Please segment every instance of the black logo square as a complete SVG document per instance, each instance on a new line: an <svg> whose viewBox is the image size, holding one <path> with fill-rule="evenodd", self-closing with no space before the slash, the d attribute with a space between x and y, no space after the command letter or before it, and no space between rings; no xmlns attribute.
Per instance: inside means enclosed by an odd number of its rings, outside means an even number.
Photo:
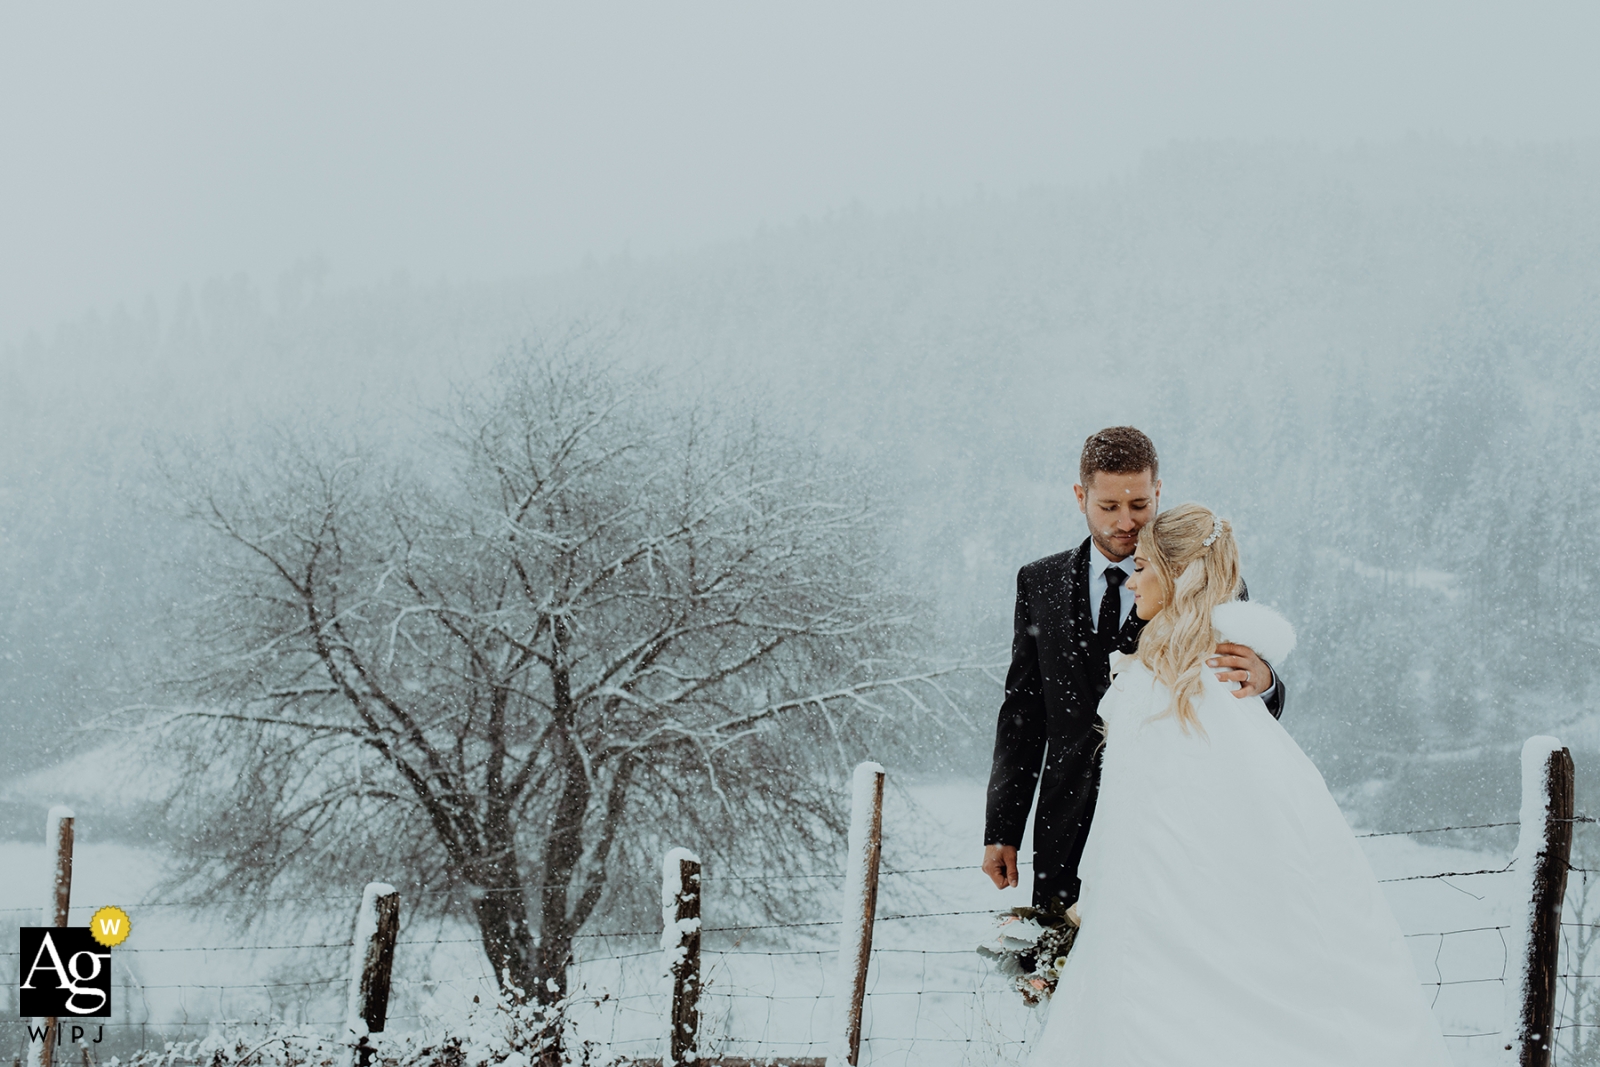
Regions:
<svg viewBox="0 0 1600 1067"><path fill-rule="evenodd" d="M94 941L89 927L39 928L20 928L19 1014L24 1017L87 1018L109 1018L111 1014L111 983L110 950Z"/></svg>

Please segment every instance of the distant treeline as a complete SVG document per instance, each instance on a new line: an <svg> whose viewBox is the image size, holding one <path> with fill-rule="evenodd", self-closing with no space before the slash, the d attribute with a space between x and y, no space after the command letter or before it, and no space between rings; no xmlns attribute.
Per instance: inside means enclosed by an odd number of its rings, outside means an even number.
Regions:
<svg viewBox="0 0 1600 1067"><path fill-rule="evenodd" d="M211 282L163 307L101 312L0 353L0 727L9 778L67 750L65 727L140 696L194 590L182 532L163 508L149 456L177 437L232 437L257 419L367 420L402 436L450 382L470 381L520 341L583 322L611 334L620 359L663 370L664 388L757 400L871 477L900 525L889 532L910 582L937 604L929 631L951 652L1005 653L1015 568L1083 536L1070 491L1079 442L1100 426L1130 421L1151 432L1162 452L1165 504L1200 499L1236 521L1253 594L1280 606L1301 628L1301 649L1284 668L1294 696L1285 721L1361 817L1377 822L1506 813L1516 808L1514 746L1532 731L1554 731L1574 746L1583 808L1589 751L1600 752L1589 708L1597 672L1600 491L1600 152L1419 141L1338 151L1234 144L1175 146L1122 180L882 216L848 211L726 246L649 262L618 261L549 279L482 287L393 283L333 292L300 275L265 290L244 278ZM943 737L928 766L983 773L994 701L972 707L973 733Z"/></svg>

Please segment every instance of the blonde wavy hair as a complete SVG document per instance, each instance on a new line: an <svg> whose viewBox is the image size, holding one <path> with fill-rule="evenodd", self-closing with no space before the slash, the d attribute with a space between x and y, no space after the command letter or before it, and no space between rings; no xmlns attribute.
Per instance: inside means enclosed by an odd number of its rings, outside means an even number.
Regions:
<svg viewBox="0 0 1600 1067"><path fill-rule="evenodd" d="M1188 503L1170 509L1142 528L1135 551L1162 590L1165 606L1144 626L1135 655L1173 695L1170 706L1158 717L1175 716L1186 734L1191 726L1205 734L1193 704L1202 689L1206 658L1213 653L1218 641L1212 627L1212 608L1236 600L1241 585L1238 550L1230 524L1199 504Z"/></svg>

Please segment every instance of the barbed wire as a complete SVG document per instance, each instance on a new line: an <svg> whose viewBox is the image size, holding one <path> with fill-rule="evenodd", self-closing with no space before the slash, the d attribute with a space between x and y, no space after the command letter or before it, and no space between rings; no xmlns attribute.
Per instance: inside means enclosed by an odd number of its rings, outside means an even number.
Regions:
<svg viewBox="0 0 1600 1067"><path fill-rule="evenodd" d="M185 901L142 901L127 905L138 908L195 908L340 901L353 901L358 896L352 892L278 897L202 897ZM469 900L500 893L528 893L552 889L567 890L587 884L582 881L570 883L529 884L505 887L454 886L442 889L406 888L401 890L401 897L462 895ZM821 880L842 880L841 872L827 872L783 875L768 872L736 875L702 874L702 883L721 882L753 882L774 883ZM1519 826L1520 820L1359 833L1353 836L1360 839ZM967 872L980 873L980 865L968 864L901 869L884 866L879 873L886 878L934 873ZM43 908L12 907L0 909L0 914L42 912ZM1559 821L1578 823L1597 823L1600 819L1580 814ZM94 911L99 905L71 905L70 911ZM1033 861L1018 861L1017 867L1034 867ZM1595 871L1569 864L1569 869L1590 873ZM1442 874L1417 878L1454 876Z"/></svg>
<svg viewBox="0 0 1600 1067"><path fill-rule="evenodd" d="M1410 881L1430 880L1510 873L1512 869L1513 864L1509 862L1506 866L1496 869L1484 869L1473 871L1452 871L1429 874L1405 876L1378 879L1380 884Z"/></svg>
<svg viewBox="0 0 1600 1067"><path fill-rule="evenodd" d="M1474 927L1443 931L1419 932L1403 934L1405 938L1440 937L1472 933L1509 930L1510 926L1500 925L1498 926Z"/></svg>
<svg viewBox="0 0 1600 1067"><path fill-rule="evenodd" d="M189 953L279 951L315 949L350 949L353 943L349 939L335 942L307 942L288 944L257 944L194 946L133 946L118 949L118 953ZM703 927L701 933L796 929L843 925L843 920L813 920L790 923L745 924ZM797 956L826 955L837 952L837 947L792 949L732 949L702 948L702 955ZM948 911L877 915L874 922L905 921L940 917L991 916L1001 914L992 909L962 909ZM968 956L975 950L874 947L874 954L903 954ZM1506 930L1508 926L1500 925L1407 933L1406 938L1437 937ZM396 939L395 945L481 944L481 937ZM641 958L658 954L659 948L635 952L583 957L576 962L585 963ZM660 930L593 932L574 936L594 938L660 937ZM1393 881L1460 876L1460 871L1382 881ZM1563 927L1596 927L1600 924L1564 922ZM0 957L16 957L20 952L13 950L0 950ZM1500 870L1468 873L1505 873Z"/></svg>
<svg viewBox="0 0 1600 1067"><path fill-rule="evenodd" d="M1520 825L1520 821L1506 821L1482 824L1466 824L1458 826L1450 826L1415 829L1408 829L1370 832L1355 834L1358 839L1408 835L1418 835L1465 830L1508 827Z"/></svg>
<svg viewBox="0 0 1600 1067"><path fill-rule="evenodd" d="M359 892L344 892L278 897L203 897L182 901L137 901L125 906L140 909L255 907L272 904L346 902L352 903L359 900ZM532 893L551 889L567 890L587 884L581 881L572 883L540 884L485 888L462 886L439 889L401 888L401 898L459 895L468 900L501 893ZM794 874L702 875L702 884L720 882L760 882L768 884L822 880L843 881L842 871L807 874ZM882 867L880 873L886 877L962 871L981 872L976 863L946 866L903 869ZM0 907L0 914L43 913L43 907ZM94 912L100 905L73 904L68 912ZM1021 861L1018 867L1033 867L1032 861Z"/></svg>

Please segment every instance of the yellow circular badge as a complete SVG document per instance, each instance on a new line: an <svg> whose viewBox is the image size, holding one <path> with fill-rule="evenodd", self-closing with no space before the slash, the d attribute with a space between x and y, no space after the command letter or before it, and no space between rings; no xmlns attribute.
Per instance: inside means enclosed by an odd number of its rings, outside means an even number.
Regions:
<svg viewBox="0 0 1600 1067"><path fill-rule="evenodd" d="M126 912L116 906L106 906L96 911L90 919L91 936L101 945L110 948L122 943L131 934L131 921Z"/></svg>

